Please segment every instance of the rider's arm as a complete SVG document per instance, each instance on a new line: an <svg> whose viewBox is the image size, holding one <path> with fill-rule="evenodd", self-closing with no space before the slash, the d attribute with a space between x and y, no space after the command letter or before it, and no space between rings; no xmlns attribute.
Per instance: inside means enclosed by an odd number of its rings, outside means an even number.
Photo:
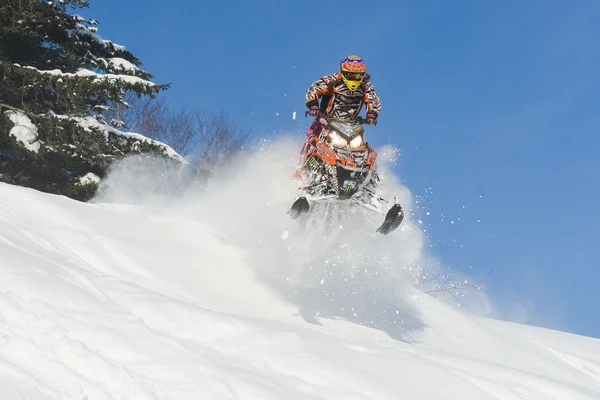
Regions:
<svg viewBox="0 0 600 400"><path fill-rule="evenodd" d="M319 106L319 99L324 95L328 93L330 89L328 84L336 74L330 74L314 82L308 89L306 95L306 104L309 109L314 106Z"/></svg>
<svg viewBox="0 0 600 400"><path fill-rule="evenodd" d="M364 100L367 108L367 112L375 113L376 118L378 116L381 109L381 103L380 99L371 82L367 80L363 85L365 91Z"/></svg>

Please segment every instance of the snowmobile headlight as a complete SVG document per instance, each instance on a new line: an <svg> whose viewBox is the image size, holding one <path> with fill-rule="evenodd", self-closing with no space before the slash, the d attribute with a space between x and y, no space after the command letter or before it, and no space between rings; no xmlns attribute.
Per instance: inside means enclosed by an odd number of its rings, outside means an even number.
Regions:
<svg viewBox="0 0 600 400"><path fill-rule="evenodd" d="M356 149L360 147L362 145L363 141L361 136L359 135L355 137L350 141L350 148L352 149Z"/></svg>
<svg viewBox="0 0 600 400"><path fill-rule="evenodd" d="M333 146L338 147L343 147L347 146L347 140L341 136L341 135L334 131L330 131L329 137Z"/></svg>

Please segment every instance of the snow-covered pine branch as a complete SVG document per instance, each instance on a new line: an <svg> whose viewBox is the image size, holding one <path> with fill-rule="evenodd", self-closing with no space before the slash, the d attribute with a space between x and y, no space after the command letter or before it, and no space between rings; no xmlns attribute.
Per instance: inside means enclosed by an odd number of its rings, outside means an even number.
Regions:
<svg viewBox="0 0 600 400"><path fill-rule="evenodd" d="M0 98L2 103L0 117L0 180L23 185L84 200L93 195L93 191L82 187L80 179L90 173L102 178L112 162L129 154L158 153L175 162L181 162L181 158L169 147L140 135L125 133L113 128L119 125L117 120L112 127L104 117L115 104L127 108L126 96L153 97L170 86L152 82L152 75L141 68L142 62L124 47L102 37L98 31L98 21L72 12L89 6L89 2L82 0L0 0L0 78Z"/></svg>

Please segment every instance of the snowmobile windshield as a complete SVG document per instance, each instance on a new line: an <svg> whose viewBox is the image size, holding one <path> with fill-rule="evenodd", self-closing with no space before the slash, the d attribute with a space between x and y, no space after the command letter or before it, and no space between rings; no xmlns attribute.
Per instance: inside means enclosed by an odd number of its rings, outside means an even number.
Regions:
<svg viewBox="0 0 600 400"><path fill-rule="evenodd" d="M355 136L359 134L363 134L364 130L362 126L354 123L352 121L332 120L329 126L337 131L344 136L349 140Z"/></svg>

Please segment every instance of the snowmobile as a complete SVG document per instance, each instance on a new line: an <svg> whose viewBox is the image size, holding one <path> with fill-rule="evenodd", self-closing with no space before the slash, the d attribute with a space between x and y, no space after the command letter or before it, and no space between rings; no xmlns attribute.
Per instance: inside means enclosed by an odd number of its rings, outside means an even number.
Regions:
<svg viewBox="0 0 600 400"><path fill-rule="evenodd" d="M367 122L359 116L352 121L336 119L323 114L317 117L325 126L319 135L315 135L306 142L303 147L301 161L295 175L301 195L293 204L288 213L293 219L297 219L310 210L309 200L313 202L336 201L348 201L372 211L382 213L382 206L389 203L376 194L376 186L379 180L375 167L377 155L368 143L364 141L364 129L362 125ZM399 227L404 217L401 205L395 202L385 215L384 222L376 231L385 235L389 234Z"/></svg>

